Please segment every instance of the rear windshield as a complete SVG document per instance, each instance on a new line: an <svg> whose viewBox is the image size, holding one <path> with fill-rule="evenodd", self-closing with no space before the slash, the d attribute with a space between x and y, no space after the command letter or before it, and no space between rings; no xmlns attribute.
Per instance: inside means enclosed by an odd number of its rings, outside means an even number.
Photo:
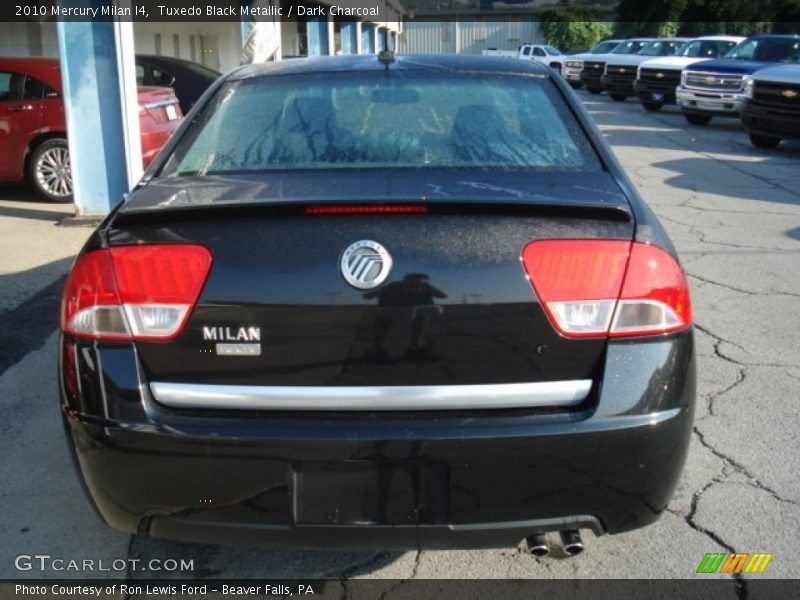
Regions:
<svg viewBox="0 0 800 600"><path fill-rule="evenodd" d="M476 168L574 170L600 170L600 163L582 130L552 82L543 77L506 74L490 75L372 71L365 73L340 73L263 77L231 82L219 91L178 144L162 174L190 175L240 172L299 171L330 169L413 168Z"/></svg>

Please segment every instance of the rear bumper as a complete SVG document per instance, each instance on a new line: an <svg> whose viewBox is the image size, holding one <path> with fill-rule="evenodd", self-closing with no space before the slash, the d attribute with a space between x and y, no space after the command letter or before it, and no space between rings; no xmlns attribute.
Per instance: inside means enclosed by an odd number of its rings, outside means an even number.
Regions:
<svg viewBox="0 0 800 600"><path fill-rule="evenodd" d="M749 133L784 138L800 139L800 110L788 110L764 106L750 102L745 102L742 113L742 120Z"/></svg>
<svg viewBox="0 0 800 600"><path fill-rule="evenodd" d="M92 401L77 402L65 392L64 416L81 475L94 503L107 524L126 531L174 540L306 548L329 547L396 549L516 546L527 534L571 528L591 528L596 534L621 532L653 523L667 506L679 479L691 432L694 402L694 357L691 331L652 342L610 344L603 388L590 406L562 412L518 414L491 411L478 418L439 413L436 419L423 415L318 416L215 413L173 410L154 404L151 397L135 397L123 379L131 372L116 355L94 362L109 365L104 384L109 417L92 415ZM373 479L378 485L361 490L338 477L325 479L324 494L304 494L301 476L305 473L365 468L381 473L405 470L414 474L406 486L391 477ZM366 516L352 518L353 505Z"/></svg>
<svg viewBox="0 0 800 600"><path fill-rule="evenodd" d="M181 119L174 120L158 124L153 123L141 131L141 142L143 167L146 169L158 153L181 123Z"/></svg>
<svg viewBox="0 0 800 600"><path fill-rule="evenodd" d="M739 116L745 99L744 94L739 93L699 92L680 86L676 90L676 100L678 105L686 111L691 112L716 115L721 116Z"/></svg>

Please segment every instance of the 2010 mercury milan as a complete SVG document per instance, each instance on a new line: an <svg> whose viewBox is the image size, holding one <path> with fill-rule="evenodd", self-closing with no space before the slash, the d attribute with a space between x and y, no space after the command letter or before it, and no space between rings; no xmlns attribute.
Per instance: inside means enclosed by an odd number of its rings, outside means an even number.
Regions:
<svg viewBox="0 0 800 600"><path fill-rule="evenodd" d="M654 522L669 504L685 459L692 425L695 390L692 314L686 279L665 233L560 75L532 61L462 56L395 57L385 52L380 57L342 57L246 66L227 74L206 92L132 194L96 229L74 265L64 289L60 354L61 400L66 430L90 498L107 524L122 530L178 540L306 547L414 548L516 545L525 538L536 555L548 552L547 532L561 532L567 554L581 551L580 528L599 534L624 532Z"/></svg>

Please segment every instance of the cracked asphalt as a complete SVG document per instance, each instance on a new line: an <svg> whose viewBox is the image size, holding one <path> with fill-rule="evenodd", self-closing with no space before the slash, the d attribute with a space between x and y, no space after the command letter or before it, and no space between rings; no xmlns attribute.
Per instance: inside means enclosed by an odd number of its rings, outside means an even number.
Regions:
<svg viewBox="0 0 800 600"><path fill-rule="evenodd" d="M56 300L53 292L89 230L54 226L69 208L43 204L17 188L1 188L0 215L0 386L1 419L0 510L0 577L81 577L81 573L16 571L13 562L16 555L41 553L70 558L194 558L195 573L164 574L149 571L93 572L93 576L142 578L172 576L266 578L316 577L419 578L690 578L706 552L769 552L775 555L763 577L797 578L800 555L800 296L800 143L786 143L775 151L754 150L736 121L717 119L708 127L690 127L674 107L649 115L634 101L623 103L579 93L632 178L669 231L689 276L695 309L698 356L698 408L690 454L679 488L660 522L644 530L599 538L584 532L585 553L576 558L535 559L516 548L472 551L374 552L294 552L168 543L125 535L102 526L85 501L68 460L56 408ZM747 576L730 580L730 597L746 598Z"/></svg>

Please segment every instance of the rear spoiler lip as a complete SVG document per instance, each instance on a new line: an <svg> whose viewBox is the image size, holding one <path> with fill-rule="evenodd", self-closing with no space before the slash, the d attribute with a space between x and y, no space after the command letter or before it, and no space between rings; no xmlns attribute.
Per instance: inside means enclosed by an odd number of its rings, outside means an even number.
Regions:
<svg viewBox="0 0 800 600"><path fill-rule="evenodd" d="M393 198L389 200L359 200L355 201L327 200L289 200L275 201L186 205L155 208L151 207L133 208L116 212L108 227L112 227L139 222L182 220L213 215L234 217L241 216L305 216L317 218L330 218L334 216L354 218L362 217L403 217L408 218L450 214L502 216L544 216L552 218L591 218L626 223L634 221L632 212L628 207L619 205L604 205L596 203L510 201L506 199L496 201L484 200L437 200L433 202L416 198L408 200ZM423 213L397 214L306 215L306 207L360 205L364 204L385 205L424 205L428 209Z"/></svg>
<svg viewBox="0 0 800 600"><path fill-rule="evenodd" d="M120 208L120 212L130 212L144 209L156 211L183 206L246 204L250 205L307 203L346 202L478 202L512 204L527 204L586 205L631 209L629 198L614 174L603 170L528 170L444 168L418 169L388 168L384 169L317 169L309 170L173 176L155 178L139 185Z"/></svg>

